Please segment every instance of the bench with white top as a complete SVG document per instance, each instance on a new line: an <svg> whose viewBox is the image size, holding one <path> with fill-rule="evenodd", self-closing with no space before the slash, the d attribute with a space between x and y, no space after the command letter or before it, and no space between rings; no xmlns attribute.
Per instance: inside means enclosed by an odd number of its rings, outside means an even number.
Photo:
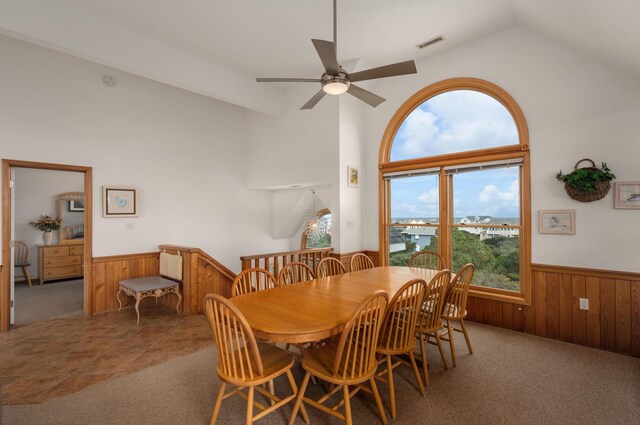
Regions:
<svg viewBox="0 0 640 425"><path fill-rule="evenodd" d="M176 305L176 310L179 315L179 306L182 299L179 289L179 285L182 278L182 267L183 259L179 252L176 254L170 254L165 251L160 254L160 276L150 276L123 280L119 282L119 290L116 295L119 305L119 312L122 308L122 303L119 296L121 292L136 299L135 308L137 315L137 324L139 324L140 317L139 308L140 301L144 298L155 296L157 304L159 298L170 293L175 293L178 297Z"/></svg>

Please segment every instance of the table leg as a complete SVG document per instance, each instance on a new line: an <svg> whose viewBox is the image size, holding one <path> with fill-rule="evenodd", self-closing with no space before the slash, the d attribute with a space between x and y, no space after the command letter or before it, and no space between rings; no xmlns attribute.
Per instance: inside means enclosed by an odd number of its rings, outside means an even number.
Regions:
<svg viewBox="0 0 640 425"><path fill-rule="evenodd" d="M120 293L123 292L121 287L120 286L118 293L117 291L116 297L118 301L119 305L119 310L117 311L121 311L122 305L120 298Z"/></svg>
<svg viewBox="0 0 640 425"><path fill-rule="evenodd" d="M139 306L141 299L141 297L139 293L136 293L135 297L136 299L135 308L137 315L137 324L139 324L140 315L139 310Z"/></svg>

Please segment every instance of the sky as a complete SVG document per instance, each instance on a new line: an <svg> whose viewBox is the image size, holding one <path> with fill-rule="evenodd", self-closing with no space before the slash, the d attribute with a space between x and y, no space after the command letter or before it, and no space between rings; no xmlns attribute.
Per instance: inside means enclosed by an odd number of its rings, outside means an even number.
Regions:
<svg viewBox="0 0 640 425"><path fill-rule="evenodd" d="M508 145L518 144L517 128L511 116L504 106L490 96L474 91L458 90L441 94L430 99L414 110L400 126L391 149L392 161ZM485 215L496 217L517 217L519 213L519 167L504 168L463 173L454 176L454 217ZM391 183L391 218L414 217L438 217L438 177L433 175L393 179Z"/></svg>

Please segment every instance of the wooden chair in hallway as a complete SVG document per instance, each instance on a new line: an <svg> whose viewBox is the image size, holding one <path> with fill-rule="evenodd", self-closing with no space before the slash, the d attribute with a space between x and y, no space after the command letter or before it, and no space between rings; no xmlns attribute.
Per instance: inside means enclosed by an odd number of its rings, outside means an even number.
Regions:
<svg viewBox="0 0 640 425"><path fill-rule="evenodd" d="M347 271L346 270L342 262L335 258L331 257L324 257L318 264L316 268L316 274L315 272L317 278L323 278L329 276L343 274Z"/></svg>
<svg viewBox="0 0 640 425"><path fill-rule="evenodd" d="M29 267L31 264L28 258L28 249L25 243L18 241L14 241L14 267L21 267L25 281L28 283L29 287L32 287L31 276L30 278Z"/></svg>
<svg viewBox="0 0 640 425"><path fill-rule="evenodd" d="M443 327L441 318L445 300L446 293L451 277L451 273L448 269L439 272L433 277L428 285L425 300L419 314L416 325L416 332L420 341L421 358L423 371L426 385L429 385L428 371L426 355L426 343L428 342L438 346L439 350L445 369L448 369L446 358L439 332ZM436 339L435 344L427 339L432 336Z"/></svg>
<svg viewBox="0 0 640 425"><path fill-rule="evenodd" d="M468 333L464 321L467 316L466 306L469 288L472 281L475 269L474 265L470 263L462 267L450 283L443 311L442 318L447 322L447 334L440 338L449 342L453 366L456 367L456 358L454 338L454 331L463 333L470 354L474 353L473 352ZM457 321L461 324L459 329L452 326L452 321Z"/></svg>
<svg viewBox="0 0 640 425"><path fill-rule="evenodd" d="M430 251L420 251L412 256L409 261L408 266L412 267L428 269L437 270L443 270L447 268L446 263L442 256L434 252Z"/></svg>
<svg viewBox="0 0 640 425"><path fill-rule="evenodd" d="M291 369L294 363L294 358L290 353L273 345L257 341L250 326L243 315L228 299L216 294L208 294L204 301L204 311L213 331L218 357L217 374L222 382L215 403L210 425L214 425L218 417L222 401L233 395L238 395L247 400L246 424L251 424L296 398L298 391ZM293 393L283 398L277 397L272 390L268 391L261 387L261 384L269 383L282 374L286 375ZM254 399L256 391L266 397L272 405L268 407ZM301 414L305 422L310 423L305 409L301 409ZM236 387L226 394L227 385ZM261 412L254 415L255 407Z"/></svg>
<svg viewBox="0 0 640 425"><path fill-rule="evenodd" d="M380 290L375 292L360 303L346 324L339 340L332 340L317 348L304 352L301 364L306 372L288 425L294 424L298 410L304 406L303 402L342 420L351 425L352 421L350 398L358 392L364 390L373 394L383 424L388 424L374 377L377 366L375 355L379 333L383 320L388 300L386 292ZM316 401L303 396L312 375L333 385L331 390ZM324 404L340 391L342 391L342 399L331 408ZM370 389L362 385L368 381L370 385ZM344 414L337 410L344 405ZM349 386L357 386L351 392Z"/></svg>
<svg viewBox="0 0 640 425"><path fill-rule="evenodd" d="M311 280L315 278L314 274L312 270L307 264L300 262L293 262L285 265L280 272L278 278L278 285L287 285L300 282Z"/></svg>
<svg viewBox="0 0 640 425"><path fill-rule="evenodd" d="M396 411L395 388L393 370L402 364L408 363L395 356L403 354L408 355L411 367L414 373L421 395L425 397L425 391L413 353L416 344L415 331L416 321L425 297L427 285L423 279L413 279L400 288L389 303L378 341L377 352L381 357L378 361L378 365L387 365L383 369L378 371L375 377L388 383L392 418L397 419Z"/></svg>
<svg viewBox="0 0 640 425"><path fill-rule="evenodd" d="M350 271L357 271L371 268L375 267L371 259L366 255L362 253L357 253L352 256L350 263Z"/></svg>
<svg viewBox="0 0 640 425"><path fill-rule="evenodd" d="M233 297L244 294L273 288L279 285L278 284L274 276L267 270L260 268L251 268L242 271L237 275L232 284L231 296Z"/></svg>

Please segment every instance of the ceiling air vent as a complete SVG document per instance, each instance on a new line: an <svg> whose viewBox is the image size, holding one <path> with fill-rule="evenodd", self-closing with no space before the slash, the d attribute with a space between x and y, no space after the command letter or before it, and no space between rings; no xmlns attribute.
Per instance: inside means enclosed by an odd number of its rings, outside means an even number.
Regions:
<svg viewBox="0 0 640 425"><path fill-rule="evenodd" d="M439 35L439 36L416 45L417 48L422 49L437 43L445 40L445 39L443 35Z"/></svg>

